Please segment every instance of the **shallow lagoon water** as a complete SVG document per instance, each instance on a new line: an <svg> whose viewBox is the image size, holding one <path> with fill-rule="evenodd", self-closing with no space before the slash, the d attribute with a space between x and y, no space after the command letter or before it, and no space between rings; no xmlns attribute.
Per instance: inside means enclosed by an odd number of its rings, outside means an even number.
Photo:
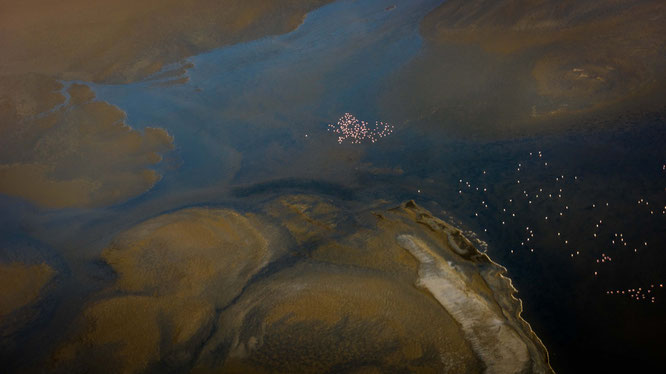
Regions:
<svg viewBox="0 0 666 374"><path fill-rule="evenodd" d="M98 98L123 108L132 127L162 126L174 136L176 147L158 170L164 177L152 190L119 206L97 210L38 213L12 202L2 203L21 212L26 229L75 258L93 258L115 233L149 217L186 206L223 204L245 207L270 194L295 191L328 195L349 201L402 200L413 199L476 234L492 258L507 267L524 303L524 315L549 350L555 371L576 372L575 360L587 360L589 367L627 367L636 362L656 362L660 352L665 293L655 289L656 303L632 300L625 296L608 295L606 291L648 286L666 281L663 269L666 225L664 186L666 182L663 118L656 116L604 129L572 130L562 134L517 137L509 140L470 140L436 130L436 124L396 123L382 110L379 101L388 81L424 49L418 30L418 21L441 1L372 1L338 1L309 14L297 31L215 50L164 69L176 71L185 65L187 82L176 82L182 75L164 78L164 74L128 85L91 85ZM339 144L326 127L347 112L369 122L384 121L396 126L394 134L374 144ZM610 244L620 232L629 246ZM613 262L596 263L603 253L613 257ZM95 284L80 290L72 299L88 292ZM649 201L656 214L651 214L641 199ZM596 220L605 221L597 231ZM89 282L85 276L75 282ZM528 237L533 244L522 245Z"/></svg>
<svg viewBox="0 0 666 374"><path fill-rule="evenodd" d="M314 153L333 153L344 159L344 154L357 153L357 149L341 149L334 143L329 144L330 136L326 132L326 124L335 122L346 111L368 121L382 120L376 104L383 79L401 67L420 51L421 41L418 32L418 22L438 1L401 2L394 10L385 10L389 3L384 1L334 3L308 15L302 26L292 33L220 49L191 58L194 67L187 70L188 83L164 86L164 81L151 80L130 85L93 87L99 98L117 105L127 112L130 124L138 127L154 124L165 128L175 137L182 164L176 172L168 174L163 184L166 189L170 180L186 181L193 188L231 179L239 170L244 183L250 183L284 177L306 177L310 168L321 167L305 161ZM290 164L289 171L278 165L265 165L277 157L287 158L281 162ZM352 169L349 165L328 178L344 177Z"/></svg>

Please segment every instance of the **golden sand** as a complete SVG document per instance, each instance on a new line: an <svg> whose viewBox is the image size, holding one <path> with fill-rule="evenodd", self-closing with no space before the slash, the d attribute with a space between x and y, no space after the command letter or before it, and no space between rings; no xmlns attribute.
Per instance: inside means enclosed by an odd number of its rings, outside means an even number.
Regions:
<svg viewBox="0 0 666 374"><path fill-rule="evenodd" d="M103 251L103 258L120 275L115 287L125 292L138 292L159 295L184 295L214 300L214 305L223 306L236 296L247 280L273 257L266 239L250 219L233 211L194 208L158 217L139 225L119 236L110 247Z"/></svg>
<svg viewBox="0 0 666 374"><path fill-rule="evenodd" d="M112 357L116 367L111 371L126 373L142 372L159 360L168 360L174 365L185 365L213 327L215 309L222 308L240 293L246 282L279 252L275 246L270 246L262 231L271 239L271 230L256 219L228 210L193 208L157 217L140 224L118 236L101 255L117 274L117 281L107 292L121 295L100 300L87 306L78 322L79 333L57 349L53 356L55 367L66 368L78 361L81 365L94 365L94 360L88 362L89 358L101 354L107 359Z"/></svg>
<svg viewBox="0 0 666 374"><path fill-rule="evenodd" d="M352 211L325 198L303 195L283 196L263 204L259 213L243 214L228 209L192 208L165 214L139 224L116 237L101 256L117 274L116 282L86 306L74 325L74 335L60 344L52 356L54 369L91 368L101 361L110 362L109 372L137 373L166 365L175 370L191 370L199 373L238 372L316 373L347 369L362 372L481 372L489 365L499 369L532 367L536 372L549 372L546 350L520 315L520 302L513 297L515 290L503 275L505 270L480 253L457 230L411 202L392 209L380 204L373 210ZM454 285L457 297L449 300L438 290ZM421 249L405 248L406 237ZM515 366L506 353L517 353ZM495 345L506 348L488 351L486 347ZM310 229L316 230L314 236L302 236ZM419 251L427 252L429 257L424 261Z"/></svg>
<svg viewBox="0 0 666 374"><path fill-rule="evenodd" d="M377 273L359 271L351 267L336 267L313 264L302 264L276 275L269 280L253 285L227 313L223 313L218 324L222 328L205 347L198 366L205 368L214 362L214 352L221 348L230 350L230 356L220 370L233 370L238 367L287 373L292 372L307 373L326 372L341 366L368 362L366 369L444 372L480 372L481 368L454 321L434 301L406 283L397 282Z"/></svg>
<svg viewBox="0 0 666 374"><path fill-rule="evenodd" d="M0 324L7 315L38 300L43 288L54 276L55 272L51 267L44 263L32 265L14 262L9 264L0 263Z"/></svg>
<svg viewBox="0 0 666 374"><path fill-rule="evenodd" d="M43 76L27 75L25 76L0 78L0 101L6 105L0 106L0 117L3 121L0 143L0 193L22 198L47 208L84 207L104 206L124 201L148 190L161 178L151 167L160 162L163 154L173 148L173 139L165 130L148 127L142 132L129 128L124 122L126 114L118 108L107 103L94 100L94 94L86 85L74 84L69 89L70 101L65 103L64 96L55 91L61 87L51 79ZM48 104L55 108L48 112Z"/></svg>

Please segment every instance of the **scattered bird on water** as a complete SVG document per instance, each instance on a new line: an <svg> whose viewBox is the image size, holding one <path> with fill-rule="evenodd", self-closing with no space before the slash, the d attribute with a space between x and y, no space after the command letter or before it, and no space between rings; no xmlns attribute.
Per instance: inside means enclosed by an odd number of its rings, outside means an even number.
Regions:
<svg viewBox="0 0 666 374"><path fill-rule="evenodd" d="M479 204L485 209L473 213L472 219L478 220L482 233L495 236L502 247L513 256L530 255L535 259L558 250L568 254L579 269L593 277L600 293L605 293L602 287L636 281L636 277L620 276L632 270L626 256L631 253L632 258L654 255L653 249L660 244L650 244L643 232L657 232L659 227L663 227L663 218L666 213L666 201L657 201L664 194L652 196L649 202L645 196L623 200L623 196L615 196L614 200L588 197L583 176L556 172L558 164L550 162L542 151L530 152L529 157L498 171L490 168L476 168L470 177L458 178L457 198L466 203ZM642 224L625 226L624 221L618 218L618 213L634 219L640 215ZM658 297L653 290L649 296L633 293L635 300L656 302ZM515 230L517 225L529 223L526 230ZM632 205L637 208L634 213L625 210ZM493 193L503 193L504 198L497 199ZM658 229L643 229L644 223ZM665 164L658 173L666 171ZM534 250L535 248L547 249L552 251ZM628 295L631 288L623 288ZM534 227L531 223L541 222ZM639 260L642 265L646 260Z"/></svg>

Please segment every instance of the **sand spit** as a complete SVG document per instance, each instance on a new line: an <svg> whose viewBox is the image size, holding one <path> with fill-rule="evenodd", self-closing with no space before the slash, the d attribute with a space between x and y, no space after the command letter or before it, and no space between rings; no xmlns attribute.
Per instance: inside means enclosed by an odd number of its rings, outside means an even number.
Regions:
<svg viewBox="0 0 666 374"><path fill-rule="evenodd" d="M414 235L408 232L398 235L396 239L400 246L410 252L419 262L419 278L414 282L420 287L427 289L456 320L461 326L472 346L485 365L487 373L512 373L516 372L553 373L552 369L548 363L548 352L541 341L532 330L530 326L520 315L522 311L522 302L514 296L517 291L506 274L506 269L492 261L486 254L479 252L460 230L434 216L430 212L410 201L391 211L403 211L412 220L427 228L430 235Z"/></svg>
<svg viewBox="0 0 666 374"><path fill-rule="evenodd" d="M507 373L518 373L523 371L529 366L529 353L526 345L511 326L506 322L503 316L493 311L486 300L474 294L468 286L460 273L452 265L432 252L422 241L409 235L400 235L397 240L401 245L412 253L421 263L418 285L429 290L432 294L461 325L467 337L471 341L475 351L482 359L487 368L485 372L494 374Z"/></svg>

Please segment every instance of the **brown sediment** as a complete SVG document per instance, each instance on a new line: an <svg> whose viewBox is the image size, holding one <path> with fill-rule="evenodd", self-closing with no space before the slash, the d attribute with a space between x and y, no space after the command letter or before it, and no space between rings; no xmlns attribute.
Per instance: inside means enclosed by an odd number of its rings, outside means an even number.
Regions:
<svg viewBox="0 0 666 374"><path fill-rule="evenodd" d="M257 212L244 214L224 208L191 208L162 215L137 225L115 238L101 256L118 275L113 285L99 294L84 309L76 324L78 332L59 345L52 356L51 368L62 371L74 368L95 367L99 361L113 362L108 371L130 373L161 368L199 372L265 372L303 373L335 370L433 372L507 372L512 369L538 373L551 373L545 348L520 316L520 303L502 268L477 251L459 230L438 219L411 201L390 210L384 201L358 210L327 198L308 195L287 195L262 203ZM452 293L443 294L436 291L448 281L453 283ZM507 352L517 359L507 363ZM464 314L451 306L460 305Z"/></svg>
<svg viewBox="0 0 666 374"><path fill-rule="evenodd" d="M566 105L566 111L598 109L628 97L650 90L662 77L666 43L662 36L666 31L663 19L666 14L666 7L660 1L635 1L597 2L593 1L545 2L523 1L528 7L518 7L520 2L505 2L510 9L503 9L496 15L491 12L485 16L492 18L512 11L519 17L509 24L498 27L484 19L476 20L477 27L470 29L466 37L490 51L508 54L538 48L531 74L537 82L538 94L562 101L559 105Z"/></svg>
<svg viewBox="0 0 666 374"><path fill-rule="evenodd" d="M276 245L276 233L259 219L250 215L246 216L229 210L194 208L163 215L140 224L118 236L102 254L102 258L117 273L117 280L111 288L102 293L101 300L90 303L79 318L79 331L54 352L51 362L52 368L65 371L74 366L95 367L97 359L112 360L114 364L109 370L113 372L131 373L142 372L164 359L175 367L186 365L209 334L214 322L215 310L224 307L239 294L247 281L282 250Z"/></svg>
<svg viewBox="0 0 666 374"><path fill-rule="evenodd" d="M478 133L485 131L493 136L514 131L531 132L563 128L574 119L610 116L618 110L648 111L663 110L663 104L654 99L664 93L664 56L666 52L666 42L662 36L666 33L666 6L657 0L600 2L588 0L578 1L539 1L535 0L471 1L454 0L445 2L425 17L421 25L421 33L427 41L425 52L406 72L404 80L418 80L421 74L428 77L427 83L413 86L424 91L426 105L412 105L410 117L431 118L454 127L463 122ZM408 100L410 93L405 93L403 99Z"/></svg>
<svg viewBox="0 0 666 374"><path fill-rule="evenodd" d="M295 195L277 199L266 206L265 210L268 215L280 219L282 223L289 231L292 236L300 243L320 239L329 235L335 230L336 225L340 218L340 211L331 203L315 197L304 195Z"/></svg>
<svg viewBox="0 0 666 374"><path fill-rule="evenodd" d="M482 368L455 323L436 302L416 291L409 283L399 282L379 273L367 272L351 267L338 267L320 264L301 264L277 274L264 282L255 283L233 307L221 315L218 332L207 344L197 365L201 369L232 371L237 368L284 373L313 373L330 371L340 367L374 369L379 371L436 372L480 372ZM222 366L215 366L215 352L228 351L228 357Z"/></svg>
<svg viewBox="0 0 666 374"><path fill-rule="evenodd" d="M108 372L131 373L143 372L161 359L169 359L173 365L181 365L192 357L195 347L202 343L209 333L213 322L214 306L207 301L195 297L191 298L174 295L163 297L140 295L130 295L104 299L88 305L80 318L80 322L83 326L82 330L76 338L58 347L53 354L50 363L52 369L68 371L71 365L88 367L94 370L101 362L109 362Z"/></svg>
<svg viewBox="0 0 666 374"><path fill-rule="evenodd" d="M39 74L25 74L18 76L8 76L0 75L0 129L4 134L23 118L29 118L45 112L62 103L65 101L65 96L59 92L64 86L55 80L51 79Z"/></svg>
<svg viewBox="0 0 666 374"><path fill-rule="evenodd" d="M171 0L157 2L144 0L94 1L68 0L55 3L45 0L29 0L3 4L0 16L0 48L3 52L0 68L4 74L39 73L70 80L100 81L117 83L133 81L156 72L164 65L220 46L249 40L270 34L284 33L298 26L305 14L329 0L290 0L277 2L268 0L199 0L186 2Z"/></svg>
<svg viewBox="0 0 666 374"><path fill-rule="evenodd" d="M5 322L5 318L13 312L23 307L30 305L38 300L44 287L54 277L55 272L51 267L44 263L31 265L17 262L11 263L0 263L0 326Z"/></svg>
<svg viewBox="0 0 666 374"><path fill-rule="evenodd" d="M69 86L67 91L70 97L70 104L74 105L78 105L86 103L92 101L95 97L95 93L88 86L83 84L74 83Z"/></svg>
<svg viewBox="0 0 666 374"><path fill-rule="evenodd" d="M0 193L22 198L45 208L88 207L103 206L121 202L149 190L160 178L159 174L150 168L161 161L163 154L173 148L173 139L165 130L148 127L141 132L132 129L124 123L126 115L118 108L107 103L94 100L94 93L84 84L72 84L68 89L69 101L58 91L62 86L51 78L35 75L0 77L0 117L2 121L2 137L0 141Z"/></svg>
<svg viewBox="0 0 666 374"><path fill-rule="evenodd" d="M111 83L125 83L145 78L157 72L166 64L224 45L255 39L262 36L286 32L298 26L307 12L331 0L291 0L278 2L265 0L198 0L186 2L171 0L157 2L145 0L95 1L71 0L61 1L30 0L21 2L4 2L0 14L0 48L3 52L0 61L0 139L0 193L20 197L47 208L104 206L124 201L150 189L161 177L149 167L161 161L161 154L172 147L173 139L163 130L153 129L137 132L123 124L124 112L106 103L93 101L95 95L85 85L71 84L69 103L59 91L63 86L56 80L75 80ZM186 82L187 76L159 84L180 84Z"/></svg>
<svg viewBox="0 0 666 374"><path fill-rule="evenodd" d="M34 264L19 262L0 262L0 357L6 360L11 358L21 350L23 343L22 338L24 333L31 330L36 326L41 324L52 309L48 300L52 296L54 280L57 273L51 266L45 263Z"/></svg>
<svg viewBox="0 0 666 374"><path fill-rule="evenodd" d="M223 306L236 296L247 280L277 254L264 235L271 231L254 218L244 216L228 210L189 209L157 217L135 227L121 235L102 254L103 259L112 266L119 276L115 287L122 292L137 293L149 293L155 296L181 294L215 300L214 305Z"/></svg>

